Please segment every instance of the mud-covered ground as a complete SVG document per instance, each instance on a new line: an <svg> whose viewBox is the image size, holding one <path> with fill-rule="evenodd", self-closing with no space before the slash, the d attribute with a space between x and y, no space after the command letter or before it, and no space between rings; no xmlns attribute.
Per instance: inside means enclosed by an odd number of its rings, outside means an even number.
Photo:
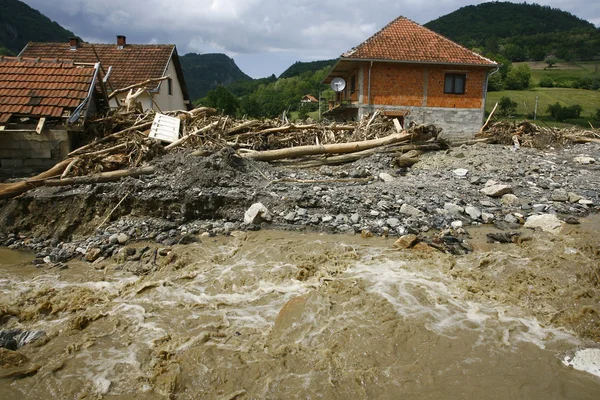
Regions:
<svg viewBox="0 0 600 400"><path fill-rule="evenodd" d="M41 259L59 262L84 255L91 249L99 248L101 256L110 257L120 249L114 234L121 234L120 244L131 241L154 241L166 245L195 239L190 236L223 234L232 231L265 228L399 236L449 228L453 222L466 228L472 224L486 223L509 229L518 227L532 214L555 214L568 223L600 209L600 144L581 144L566 148L541 150L525 148L516 151L509 146L478 144L424 154L421 161L409 169L395 169L392 155L376 155L350 164L309 169L299 169L240 159L225 151L209 157L195 157L184 151L153 160L158 173L137 178L128 178L116 183L79 186L71 188L40 188L15 199L0 202L0 244L13 248L25 246L36 251ZM244 213L253 203L263 203L273 218L263 225L243 224ZM493 183L509 186L512 194L502 197L491 197L479 191ZM581 157L587 157L588 164L581 164Z"/></svg>

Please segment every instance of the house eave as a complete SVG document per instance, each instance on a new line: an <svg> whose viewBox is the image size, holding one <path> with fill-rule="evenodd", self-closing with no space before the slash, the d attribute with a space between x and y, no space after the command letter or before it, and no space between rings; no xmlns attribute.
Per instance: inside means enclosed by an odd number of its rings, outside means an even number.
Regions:
<svg viewBox="0 0 600 400"><path fill-rule="evenodd" d="M346 62L349 63L374 62L416 65L414 64L425 65L434 65L454 67L474 67L490 69L498 68L500 64L489 64L467 63L432 62L428 61L397 60L370 58L360 58L340 57L336 63L329 72L322 83L326 84L330 83L333 78L332 74L335 72L339 65Z"/></svg>

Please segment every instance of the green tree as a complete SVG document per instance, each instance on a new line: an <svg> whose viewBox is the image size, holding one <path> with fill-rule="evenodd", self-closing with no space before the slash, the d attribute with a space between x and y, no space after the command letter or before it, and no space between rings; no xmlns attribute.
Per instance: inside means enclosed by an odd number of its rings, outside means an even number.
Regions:
<svg viewBox="0 0 600 400"><path fill-rule="evenodd" d="M224 87L219 85L217 88L208 92L203 103L207 106L215 108L224 114L230 115L234 115L239 107L239 102L237 98L232 94Z"/></svg>
<svg viewBox="0 0 600 400"><path fill-rule="evenodd" d="M500 100L498 104L498 111L499 115L505 117L509 117L515 113L518 105L515 101L512 101L509 97L505 96L503 96Z"/></svg>
<svg viewBox="0 0 600 400"><path fill-rule="evenodd" d="M489 76L488 83L488 91L499 91L503 90L504 86L502 76L500 72L498 72L494 74Z"/></svg>
<svg viewBox="0 0 600 400"><path fill-rule="evenodd" d="M516 66L511 66L507 74L506 78L504 82L506 89L511 90L525 90L530 87L531 75L531 71L530 67L526 64L520 64Z"/></svg>
<svg viewBox="0 0 600 400"><path fill-rule="evenodd" d="M555 64L558 63L558 59L557 58L553 56L548 56L550 57L546 57L544 61L548 64L549 67L551 67Z"/></svg>

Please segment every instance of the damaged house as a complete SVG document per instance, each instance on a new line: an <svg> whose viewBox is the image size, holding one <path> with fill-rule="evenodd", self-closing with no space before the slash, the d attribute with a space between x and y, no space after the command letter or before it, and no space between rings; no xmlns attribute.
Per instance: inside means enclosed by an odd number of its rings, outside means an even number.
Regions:
<svg viewBox="0 0 600 400"><path fill-rule="evenodd" d="M33 42L28 44L19 55L23 57L35 57L65 59L86 63L101 63L108 93L129 87L143 82L150 81L143 87L143 91L136 101L142 104L143 110L153 109L159 112L177 110L186 110L192 108L177 51L176 46L171 44L128 44L125 36L119 35L115 44L95 44L82 42L77 38L70 38L69 42L61 43L43 43ZM115 107L126 98L127 91L116 95L110 101L110 106ZM163 80L159 79L166 76L170 78Z"/></svg>
<svg viewBox="0 0 600 400"><path fill-rule="evenodd" d="M18 57L0 57L0 177L23 176L48 169L64 158L71 150L87 118L95 113L107 103L108 99L102 92L99 63L91 64L80 64L69 61L30 59Z"/></svg>
<svg viewBox="0 0 600 400"><path fill-rule="evenodd" d="M399 17L361 44L341 56L324 81L330 83L337 78L343 78L344 87L329 104L329 110L326 114L340 120L355 120L377 110L389 116L397 117L403 125L411 122L435 124L443 129L443 134L450 139L465 139L477 132L483 123L488 77L499 66L495 62L471 51L432 31L404 17Z"/></svg>

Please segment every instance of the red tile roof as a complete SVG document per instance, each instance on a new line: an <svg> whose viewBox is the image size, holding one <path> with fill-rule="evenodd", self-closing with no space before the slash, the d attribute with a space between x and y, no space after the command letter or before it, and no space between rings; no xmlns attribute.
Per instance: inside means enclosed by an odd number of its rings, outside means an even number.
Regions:
<svg viewBox="0 0 600 400"><path fill-rule="evenodd" d="M80 43L76 50L71 50L70 43L50 43L30 42L20 54L24 57L34 57L53 58L84 63L95 63L99 61L107 73L109 67L113 67L109 80L113 90L122 88L142 82L148 79L162 77L167 68L172 55L175 51L175 45L154 45L128 44L119 50L116 44L100 44ZM159 84L155 83L146 88L150 90L157 88Z"/></svg>
<svg viewBox="0 0 600 400"><path fill-rule="evenodd" d="M94 66L80 66L70 62L59 62L48 60L24 59L13 57L0 57L0 123L6 123L12 116L51 117L62 117L65 111L72 111L80 105L87 96L96 72Z"/></svg>
<svg viewBox="0 0 600 400"><path fill-rule="evenodd" d="M381 60L444 64L479 65L492 67L498 65L493 61L481 56L442 36L422 26L411 20L400 16L364 42L355 48L341 56L342 59L358 59Z"/></svg>

